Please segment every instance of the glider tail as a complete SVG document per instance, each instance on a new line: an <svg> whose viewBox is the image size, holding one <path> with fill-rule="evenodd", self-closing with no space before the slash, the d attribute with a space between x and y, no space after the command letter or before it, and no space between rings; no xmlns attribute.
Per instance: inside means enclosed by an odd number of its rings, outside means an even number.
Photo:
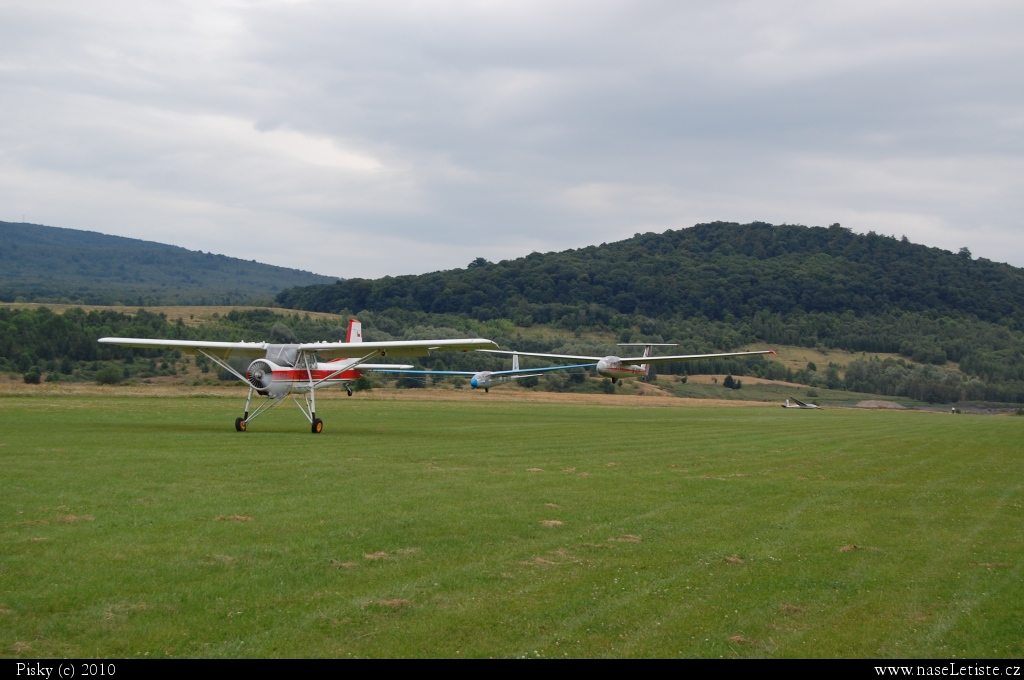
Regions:
<svg viewBox="0 0 1024 680"><path fill-rule="evenodd" d="M639 368L644 375L649 375L651 364L640 364ZM645 358L650 357L652 352L652 345L646 345L642 356Z"/></svg>

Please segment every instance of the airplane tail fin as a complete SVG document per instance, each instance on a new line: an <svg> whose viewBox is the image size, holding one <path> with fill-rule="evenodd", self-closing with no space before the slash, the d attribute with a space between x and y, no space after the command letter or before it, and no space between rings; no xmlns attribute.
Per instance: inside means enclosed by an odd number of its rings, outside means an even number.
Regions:
<svg viewBox="0 0 1024 680"><path fill-rule="evenodd" d="M348 331L346 341L348 343L357 343L362 342L361 326L361 322L356 319L352 318L349 321Z"/></svg>
<svg viewBox="0 0 1024 680"><path fill-rule="evenodd" d="M653 345L646 345L642 356L646 358L651 356ZM639 366L640 370L645 374L643 375L649 375L650 369L650 364L645 363Z"/></svg>
<svg viewBox="0 0 1024 680"><path fill-rule="evenodd" d="M513 358L512 369L514 371L520 370L519 359L519 355L517 354L513 354Z"/></svg>

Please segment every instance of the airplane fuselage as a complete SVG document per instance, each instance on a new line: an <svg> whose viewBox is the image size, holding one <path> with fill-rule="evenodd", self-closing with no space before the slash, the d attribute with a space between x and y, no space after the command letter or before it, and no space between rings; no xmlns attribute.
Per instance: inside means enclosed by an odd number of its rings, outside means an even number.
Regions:
<svg viewBox="0 0 1024 680"><path fill-rule="evenodd" d="M309 392L312 382L317 388L343 384L362 378L362 373L356 368L345 368L356 361L349 359L340 359L329 362L316 362L306 366L282 366L267 359L256 359L249 366L245 374L246 379L260 395L282 398L293 392L298 393Z"/></svg>
<svg viewBox="0 0 1024 680"><path fill-rule="evenodd" d="M643 377L647 374L647 365L623 365L620 358L616 356L606 356L598 362L595 370L599 376L615 379Z"/></svg>

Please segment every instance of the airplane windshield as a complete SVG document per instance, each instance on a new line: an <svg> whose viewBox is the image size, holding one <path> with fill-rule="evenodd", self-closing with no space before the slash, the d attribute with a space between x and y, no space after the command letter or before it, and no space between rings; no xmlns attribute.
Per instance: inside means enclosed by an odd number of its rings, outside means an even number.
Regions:
<svg viewBox="0 0 1024 680"><path fill-rule="evenodd" d="M266 351L266 359L279 365L284 366L294 366L299 352L299 345L269 345Z"/></svg>

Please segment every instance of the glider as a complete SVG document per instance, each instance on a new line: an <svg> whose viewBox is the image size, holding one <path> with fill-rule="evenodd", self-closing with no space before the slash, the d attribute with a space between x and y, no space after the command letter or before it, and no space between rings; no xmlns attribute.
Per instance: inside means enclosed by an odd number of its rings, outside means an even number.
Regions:
<svg viewBox="0 0 1024 680"><path fill-rule="evenodd" d="M109 337L98 339L99 343L146 349L175 349L186 353L203 355L250 387L243 416L235 419L235 429L240 432L246 431L248 424L267 409L280 403L293 392L303 394L305 406L292 398L310 423L312 433L321 433L324 421L316 417L315 395L317 388L343 384L352 395L348 382L362 378L361 370L373 371L401 368L392 364L369 364L371 358L427 356L434 351L467 351L498 347L493 341L479 338L465 339L362 342L361 322L351 318L346 342L325 342L290 344L276 344L264 342L221 342ZM253 358L243 375L226 361L230 356ZM267 398L251 415L250 409L253 392Z"/></svg>
<svg viewBox="0 0 1024 680"><path fill-rule="evenodd" d="M477 350L483 352L560 359L596 361L596 372L601 376L610 378L614 384L618 379L640 377L648 374L650 364L683 361L689 361L769 354L776 354L773 350L691 355L650 356L654 346L678 346L678 343L619 343L619 346L641 346L645 348L642 357L622 358L615 356L606 356L602 357L521 352L489 349Z"/></svg>
<svg viewBox="0 0 1024 680"><path fill-rule="evenodd" d="M794 398L787 398L786 403L782 405L783 408L804 409L819 409L820 407L814 404L805 403Z"/></svg>
<svg viewBox="0 0 1024 680"><path fill-rule="evenodd" d="M520 353L513 353L513 366L511 370L501 371L483 371L479 372L465 371L421 370L409 370L402 367L390 367L376 371L378 372L411 375L445 375L472 376L469 383L472 389L482 388L485 392L489 392L489 388L494 385L522 378L538 376L544 372L577 368L587 368L596 366L595 363L555 366L531 369L520 369L519 364Z"/></svg>

